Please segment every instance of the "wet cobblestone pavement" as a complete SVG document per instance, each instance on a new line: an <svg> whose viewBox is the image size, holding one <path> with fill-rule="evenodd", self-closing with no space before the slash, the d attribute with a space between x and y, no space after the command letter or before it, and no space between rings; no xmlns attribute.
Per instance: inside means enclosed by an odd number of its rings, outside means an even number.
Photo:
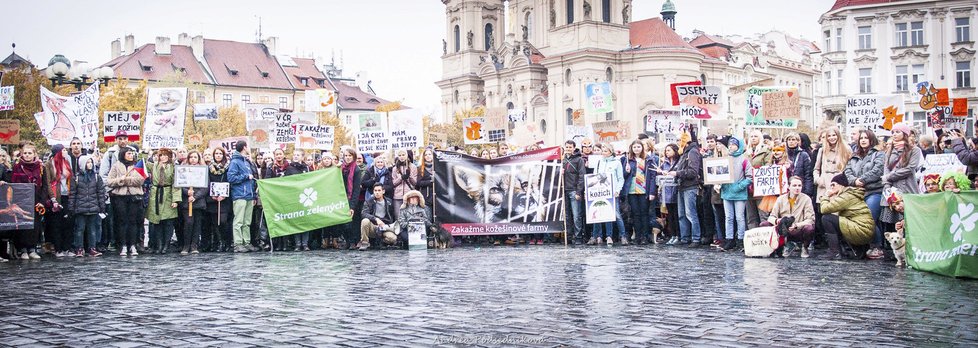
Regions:
<svg viewBox="0 0 978 348"><path fill-rule="evenodd" d="M978 283L893 267L891 262L797 259L745 259L739 254L666 247L584 247L535 246L474 248L414 252L400 251L217 254L84 258L0 263L3 290L0 303L0 346L360 346L585 346L841 346L966 346L978 343Z"/></svg>

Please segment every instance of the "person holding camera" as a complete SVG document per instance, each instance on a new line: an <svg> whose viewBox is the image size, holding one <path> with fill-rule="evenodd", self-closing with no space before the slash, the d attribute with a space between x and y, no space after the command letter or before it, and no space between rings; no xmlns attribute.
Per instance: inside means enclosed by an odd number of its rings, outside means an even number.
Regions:
<svg viewBox="0 0 978 348"><path fill-rule="evenodd" d="M973 179L978 177L978 149L974 148L975 143L968 144L959 129L953 129L944 133L944 138L945 148L950 148L953 152L964 165L967 166L967 173L968 177Z"/></svg>

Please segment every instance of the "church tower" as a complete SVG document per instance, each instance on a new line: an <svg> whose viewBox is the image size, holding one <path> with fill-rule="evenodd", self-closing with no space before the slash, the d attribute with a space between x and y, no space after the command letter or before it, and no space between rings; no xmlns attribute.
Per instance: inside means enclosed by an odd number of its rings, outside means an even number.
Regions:
<svg viewBox="0 0 978 348"><path fill-rule="evenodd" d="M662 9L660 13L663 21L667 24L675 31L675 16L677 12L674 5L671 0L666 0L666 2L662 4Z"/></svg>
<svg viewBox="0 0 978 348"><path fill-rule="evenodd" d="M442 91L442 108L445 119L450 121L455 113L484 103L483 94L484 83L477 75L479 67L487 52L493 50L504 42L504 0L441 0L446 8L446 34L443 40L443 74L442 79L436 83Z"/></svg>

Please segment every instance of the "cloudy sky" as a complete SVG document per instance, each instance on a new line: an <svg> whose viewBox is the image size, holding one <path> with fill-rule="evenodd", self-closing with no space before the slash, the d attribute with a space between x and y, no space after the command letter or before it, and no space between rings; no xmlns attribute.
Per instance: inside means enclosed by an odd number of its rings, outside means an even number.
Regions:
<svg viewBox="0 0 978 348"><path fill-rule="evenodd" d="M260 16L263 36L279 36L279 54L316 57L327 63L335 50L337 58L343 52L343 67L347 76L365 70L379 94L387 99L400 100L413 107L436 111L440 94L434 82L441 77L441 41L444 36L444 6L440 0L308 0L301 1L209 0L175 0L157 2L110 0L90 1L35 0L5 3L5 14L0 22L0 57L8 56L11 42L17 44L16 52L42 68L54 54L63 54L71 60L82 60L96 66L110 60L110 42L127 34L135 35L136 46L152 42L156 36L169 36L175 44L178 33L203 34L207 38L246 41L256 40ZM784 30L797 37L816 40L819 32L818 17L832 6L834 0L790 1L768 0L675 0L677 11L677 31L687 36L695 29L715 34L735 34L748 35L773 29ZM634 0L633 20L659 16L662 0Z"/></svg>

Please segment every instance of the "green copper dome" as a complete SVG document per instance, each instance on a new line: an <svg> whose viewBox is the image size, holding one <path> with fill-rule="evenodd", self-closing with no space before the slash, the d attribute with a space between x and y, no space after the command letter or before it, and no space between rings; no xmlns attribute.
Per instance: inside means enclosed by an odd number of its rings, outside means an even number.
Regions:
<svg viewBox="0 0 978 348"><path fill-rule="evenodd" d="M667 12L676 12L675 6L672 2L671 0L666 0L666 1L662 6L662 11L660 11L664 13Z"/></svg>

